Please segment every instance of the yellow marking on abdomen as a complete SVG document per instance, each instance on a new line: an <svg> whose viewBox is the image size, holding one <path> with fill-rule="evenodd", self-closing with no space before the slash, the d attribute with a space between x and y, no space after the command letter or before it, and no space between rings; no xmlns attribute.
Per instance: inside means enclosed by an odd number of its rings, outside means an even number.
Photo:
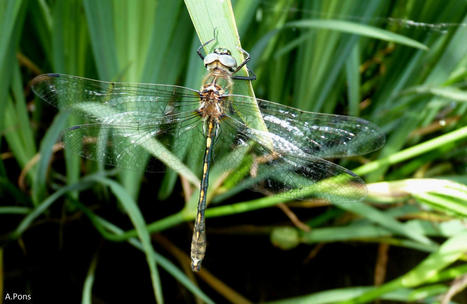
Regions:
<svg viewBox="0 0 467 304"><path fill-rule="evenodd" d="M199 201L203 201L202 200L204 197L204 191L202 188L200 191L200 197Z"/></svg>

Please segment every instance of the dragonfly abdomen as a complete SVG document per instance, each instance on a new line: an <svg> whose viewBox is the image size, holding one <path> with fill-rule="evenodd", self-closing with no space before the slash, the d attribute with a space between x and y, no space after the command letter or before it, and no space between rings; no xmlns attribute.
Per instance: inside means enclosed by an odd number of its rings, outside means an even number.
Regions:
<svg viewBox="0 0 467 304"><path fill-rule="evenodd" d="M191 266L193 271L199 271L206 252L206 243L205 220L206 199L209 182L209 172L211 160L212 158L213 138L217 132L218 124L216 117L209 117L206 122L207 123L206 140L206 147L203 161L202 178L200 188L199 200L197 212L193 231L193 235L191 247L191 259L192 263Z"/></svg>

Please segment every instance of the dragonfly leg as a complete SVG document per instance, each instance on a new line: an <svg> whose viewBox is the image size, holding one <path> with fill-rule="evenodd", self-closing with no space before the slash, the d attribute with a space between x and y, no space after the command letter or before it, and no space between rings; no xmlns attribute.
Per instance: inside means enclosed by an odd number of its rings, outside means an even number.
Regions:
<svg viewBox="0 0 467 304"><path fill-rule="evenodd" d="M236 73L248 63L251 58L250 54L246 51L240 47L237 48L244 54L245 58L245 59L233 72L234 75ZM247 67L247 71L248 69L249 76L232 76L232 79L241 80L256 80L256 75L250 70L248 66Z"/></svg>
<svg viewBox="0 0 467 304"><path fill-rule="evenodd" d="M240 47L237 48L242 52L245 57L244 61L234 70L234 73L238 72L243 66L247 64L247 63L251 58L250 54L247 51Z"/></svg>
<svg viewBox="0 0 467 304"><path fill-rule="evenodd" d="M256 177L257 175L257 171L260 164L264 164L265 163L270 162L280 157L280 154L276 152L272 152L269 154L258 157L254 156L253 164L252 165L250 169L250 174L252 177Z"/></svg>
<svg viewBox="0 0 467 304"><path fill-rule="evenodd" d="M237 80L247 80L251 81L256 80L256 75L247 65L247 68L249 76L242 76L236 75L231 77L232 79Z"/></svg>
<svg viewBox="0 0 467 304"><path fill-rule="evenodd" d="M214 30L214 35L213 35L214 37L208 41L204 43L197 49L197 53L202 60L204 60L204 56L205 57L201 52L202 49L207 45L213 41L216 40L216 27Z"/></svg>

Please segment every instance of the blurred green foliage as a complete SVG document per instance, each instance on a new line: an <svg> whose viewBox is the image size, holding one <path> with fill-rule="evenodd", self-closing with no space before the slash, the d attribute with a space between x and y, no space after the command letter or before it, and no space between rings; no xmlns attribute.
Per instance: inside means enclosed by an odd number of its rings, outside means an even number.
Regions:
<svg viewBox="0 0 467 304"><path fill-rule="evenodd" d="M51 122L43 104L33 100L27 81L40 72L58 72L106 80L177 84L198 89L204 70L195 52L199 44L210 39L215 27L221 33L219 42L233 50L238 60L240 55L233 46L238 42L252 54L251 67L259 78L252 85L257 96L309 111L355 115L377 123L388 136L385 148L363 159L342 160L341 164L351 168L368 181L369 195L365 203L337 206L355 216L342 224L343 213L330 209L313 218L305 219L303 224L312 229L278 226L270 230L272 241L290 248L300 244L360 241L403 247L429 253L422 262L393 280L374 286L354 286L304 295L292 293L280 303L362 303L379 299L406 302L432 303L440 297L448 303L452 295L466 287L458 279L466 277L467 230L465 224L467 213L467 2L460 0L448 1L325 1L259 0L234 2L234 19L227 1L166 1L144 0L132 1L90 0L48 1L44 0L2 0L0 4L0 123L1 137L0 185L2 222L14 223L14 227L2 227L3 250L8 250L8 244L18 242L32 225L53 215L53 205L68 203L67 216L83 212L97 232L110 241L125 241L145 252L156 302L173 301L172 295L164 293L158 269L163 268L195 296L208 303L213 302L183 269L153 249L150 234L192 220L197 193L186 197L186 207L176 214L145 224L151 216L142 213L138 203L149 198L138 195L145 182L144 171L124 171L82 170L80 157L66 152L64 161L51 159L61 150L56 144L64 127L78 123L69 119L66 113L57 114ZM100 198L115 197L121 203L113 208L128 214L135 229L125 231L80 199L90 195ZM209 208L207 216L224 216L273 206L284 201L272 196L257 200ZM170 170L153 187L158 187L160 200L180 192L177 174ZM198 173L202 146L173 152L194 171ZM90 304L95 273L100 259L94 258L83 285L82 302ZM239 84L238 92L252 95L250 84ZM223 201L221 193L211 189L213 203ZM239 302L230 292L217 290L230 301ZM225 178L213 175L212 184L221 187L215 178ZM276 300L265 290L265 300ZM232 176L230 183L238 184L239 180ZM212 273L222 273L221 266Z"/></svg>

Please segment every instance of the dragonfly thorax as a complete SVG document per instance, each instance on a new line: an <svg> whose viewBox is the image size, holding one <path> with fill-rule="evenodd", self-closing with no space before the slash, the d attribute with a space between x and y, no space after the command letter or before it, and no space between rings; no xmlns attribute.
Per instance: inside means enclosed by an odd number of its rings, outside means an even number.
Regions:
<svg viewBox="0 0 467 304"><path fill-rule="evenodd" d="M223 114L223 110L221 104L221 99L224 94L224 90L218 84L214 83L208 83L203 86L200 93L201 97L200 107L198 108L198 112L203 118L212 117L218 120Z"/></svg>
<svg viewBox="0 0 467 304"><path fill-rule="evenodd" d="M207 75L203 78L203 84L200 90L202 92L208 91L212 91L221 96L225 94L231 90L233 86L233 84L230 71L226 71L217 69L215 70L209 71Z"/></svg>

